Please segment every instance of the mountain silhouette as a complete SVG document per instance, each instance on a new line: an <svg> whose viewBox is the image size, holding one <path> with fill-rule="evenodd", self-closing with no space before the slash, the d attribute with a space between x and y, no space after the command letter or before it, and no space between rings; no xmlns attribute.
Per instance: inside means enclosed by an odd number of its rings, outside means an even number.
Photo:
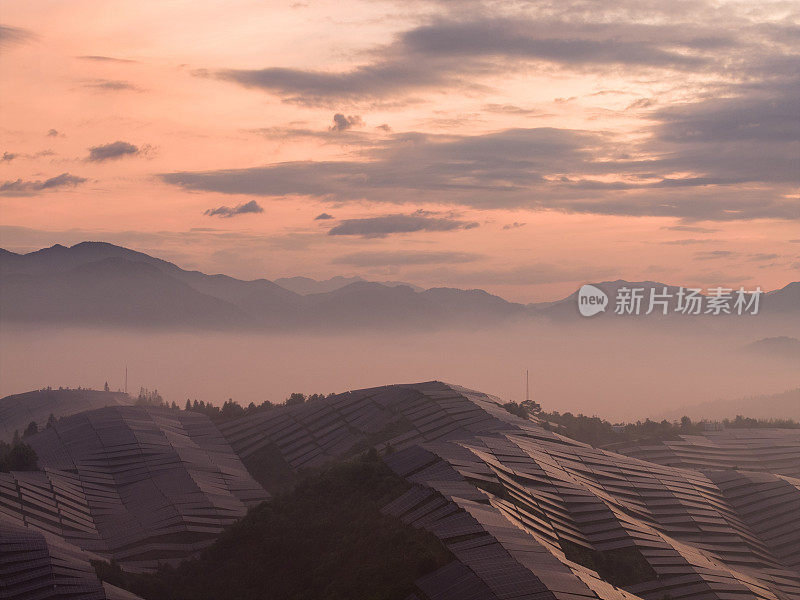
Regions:
<svg viewBox="0 0 800 600"><path fill-rule="evenodd" d="M577 309L577 291L561 300L527 305L511 302L480 289L467 290L439 287L424 290L397 282L370 282L358 278L336 277L323 282L301 277L281 279L292 290L265 279L246 281L220 274L210 275L197 271L185 270L172 263L141 252L103 242L83 242L70 247L56 245L23 255L0 249L0 319L5 322L45 324L252 330L350 330L359 328L423 330L452 327L484 327L515 320L537 318L558 322L582 320ZM761 313L769 312L783 319L797 319L800 314L800 281L763 295ZM678 287L656 282L631 282L619 280L594 284L607 293L610 302L605 312L595 317L604 320L614 316L615 297L622 287L643 288L642 312L647 311L650 289L677 294ZM673 322L684 316L671 313L660 318Z"/></svg>

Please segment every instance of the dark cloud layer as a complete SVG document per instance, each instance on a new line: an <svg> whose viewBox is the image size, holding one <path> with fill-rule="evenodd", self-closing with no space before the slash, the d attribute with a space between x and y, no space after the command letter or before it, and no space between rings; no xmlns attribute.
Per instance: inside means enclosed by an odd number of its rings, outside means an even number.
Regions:
<svg viewBox="0 0 800 600"><path fill-rule="evenodd" d="M610 215L674 217L685 221L765 219L800 220L800 205L796 197L800 143L800 36L789 18L780 22L707 2L651 3L617 2L613 3L557 2L546 1L492 10L478 2L457 9L442 3L437 14L358 56L361 64L338 72L271 66L260 69L227 69L197 73L272 93L290 103L337 106L411 102L423 91L472 93L486 90L488 78L540 71L567 75L610 74L638 81L675 81L680 104L651 94L629 101L628 108L644 119L634 142L609 133L547 128L518 128L479 135L429 135L407 131L371 140L364 131L349 131L356 123L339 111L329 131L303 133L330 140L347 135L357 151L345 160L277 163L240 169L163 174L164 181L187 189L272 197L303 195L336 202L435 203L485 208L521 208ZM486 104L485 111L528 116L542 114L510 104ZM595 94L625 94L616 88Z"/></svg>
<svg viewBox="0 0 800 600"><path fill-rule="evenodd" d="M19 179L10 181L6 181L0 184L0 195L13 196L24 196L31 195L36 192L55 189L65 187L73 187L86 182L87 179L77 176L65 172L57 176L44 180L25 180Z"/></svg>
<svg viewBox="0 0 800 600"><path fill-rule="evenodd" d="M111 143L90 147L88 161L100 162L139 154L140 150L137 146L123 141L117 141Z"/></svg>
<svg viewBox="0 0 800 600"><path fill-rule="evenodd" d="M330 105L338 101L403 101L403 95L426 89L441 90L447 88L478 89L483 86L474 79L486 73L500 74L540 64L548 64L575 70L604 70L621 67L636 70L721 71L732 66L728 57L769 36L781 35L792 42L792 34L782 29L768 33L755 27L745 39L736 29L750 25L739 21L706 23L708 6L699 1L691 11L688 4L683 6L684 18L656 19L657 8L654 4L640 10L651 15L631 15L611 4L594 3L591 10L581 2L573 2L566 11L551 11L542 2L514 15L492 16L492 10L466 10L459 16L440 17L397 35L394 40L369 52L372 60L348 70L333 72L270 66L260 69L198 70L197 75L214 77L275 94L289 102Z"/></svg>
<svg viewBox="0 0 800 600"><path fill-rule="evenodd" d="M767 146L735 143L722 145L704 142L676 142L659 138L659 131L640 148L624 146L624 153L611 135L592 132L549 128L507 130L484 135L438 136L419 134L395 134L365 150L353 160L279 163L259 167L205 172L180 172L161 175L166 182L192 190L274 197L296 194L337 201L370 201L402 204L413 200L487 208L521 208L615 215L678 217L688 220L734 220L758 218L800 219L797 201L787 197L791 183L798 177L790 143L777 142ZM651 154L645 159L636 159L627 150ZM675 178L674 172L700 173Z"/></svg>
<svg viewBox="0 0 800 600"><path fill-rule="evenodd" d="M223 206L205 211L203 215L212 216L217 216L227 218L245 214L255 214L264 212L263 208L254 200L233 207Z"/></svg>
<svg viewBox="0 0 800 600"><path fill-rule="evenodd" d="M374 217L355 219L345 219L327 232L333 236L360 236L368 238L384 237L391 234L425 231L435 231L439 232L471 229L479 226L478 222L471 222L447 216L431 216L421 211L410 214L393 214Z"/></svg>

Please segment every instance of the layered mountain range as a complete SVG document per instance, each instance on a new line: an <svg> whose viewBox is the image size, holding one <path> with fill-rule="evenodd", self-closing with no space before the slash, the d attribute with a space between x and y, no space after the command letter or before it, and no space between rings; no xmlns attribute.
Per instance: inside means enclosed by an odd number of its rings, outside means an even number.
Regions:
<svg viewBox="0 0 800 600"><path fill-rule="evenodd" d="M245 281L219 274L213 275L184 270L174 264L133 250L101 242L85 242L69 247L59 245L22 255L0 249L0 319L5 322L37 324L260 330L285 330L422 329L465 326L487 326L516 319L542 319L558 322L580 319L576 292L557 302L522 304L509 301L479 289L467 290L443 287L424 289L396 282L376 282L340 277L321 282L301 277L281 279L278 283L264 279ZM793 282L762 297L759 317L800 323L800 282ZM592 319L616 318L613 302L621 287L644 289L645 299L651 289L676 293L677 287L657 282L632 282L620 281L596 283L609 296L609 307ZM676 320L681 315L671 314L664 318ZM648 307L644 300L642 312Z"/></svg>

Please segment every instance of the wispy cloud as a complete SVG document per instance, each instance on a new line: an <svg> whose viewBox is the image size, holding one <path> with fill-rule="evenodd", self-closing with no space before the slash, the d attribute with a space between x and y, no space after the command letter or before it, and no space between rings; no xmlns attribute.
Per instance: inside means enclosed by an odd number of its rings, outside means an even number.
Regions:
<svg viewBox="0 0 800 600"><path fill-rule="evenodd" d="M98 91L143 91L137 86L131 82L120 80L100 79L96 79L84 83L84 87Z"/></svg>
<svg viewBox="0 0 800 600"><path fill-rule="evenodd" d="M330 262L334 264L340 264L361 267L405 266L420 265L445 264L457 264L473 262L483 258L479 254L463 252L409 251L364 251L344 255L337 257Z"/></svg>
<svg viewBox="0 0 800 600"><path fill-rule="evenodd" d="M76 58L87 61L97 62L118 63L134 63L138 62L134 60L98 55L83 55Z"/></svg>
<svg viewBox="0 0 800 600"><path fill-rule="evenodd" d="M36 37L33 33L28 30L21 28L3 25L0 25L0 48L6 48L32 40Z"/></svg>
<svg viewBox="0 0 800 600"><path fill-rule="evenodd" d="M366 218L348 219L344 220L327 232L331 236L359 236L370 238L385 237L392 234L417 232L424 231L430 232L434 231L439 232L472 229L480 225L476 222L463 220L447 216L431 216L421 211L410 214L392 214Z"/></svg>
<svg viewBox="0 0 800 600"><path fill-rule="evenodd" d="M86 179L66 172L45 180L25 180L19 179L3 182L0 186L0 195L11 196L27 196L39 191L43 191L66 187L74 187L87 181Z"/></svg>

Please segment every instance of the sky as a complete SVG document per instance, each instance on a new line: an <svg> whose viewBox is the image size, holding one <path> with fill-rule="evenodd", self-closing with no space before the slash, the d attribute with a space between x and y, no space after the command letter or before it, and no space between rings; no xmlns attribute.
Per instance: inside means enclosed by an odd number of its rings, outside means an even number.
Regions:
<svg viewBox="0 0 800 600"><path fill-rule="evenodd" d="M159 2L4 0L0 17L0 247L19 252L89 240L108 241L153 254L188 268L244 278L351 275L431 286L482 288L521 303L557 299L586 282L623 278L704 287L724 285L775 289L799 278L800 261L800 3L783 1L735 2L622 0L514 2L446 1L361 2L163 1Z"/></svg>

